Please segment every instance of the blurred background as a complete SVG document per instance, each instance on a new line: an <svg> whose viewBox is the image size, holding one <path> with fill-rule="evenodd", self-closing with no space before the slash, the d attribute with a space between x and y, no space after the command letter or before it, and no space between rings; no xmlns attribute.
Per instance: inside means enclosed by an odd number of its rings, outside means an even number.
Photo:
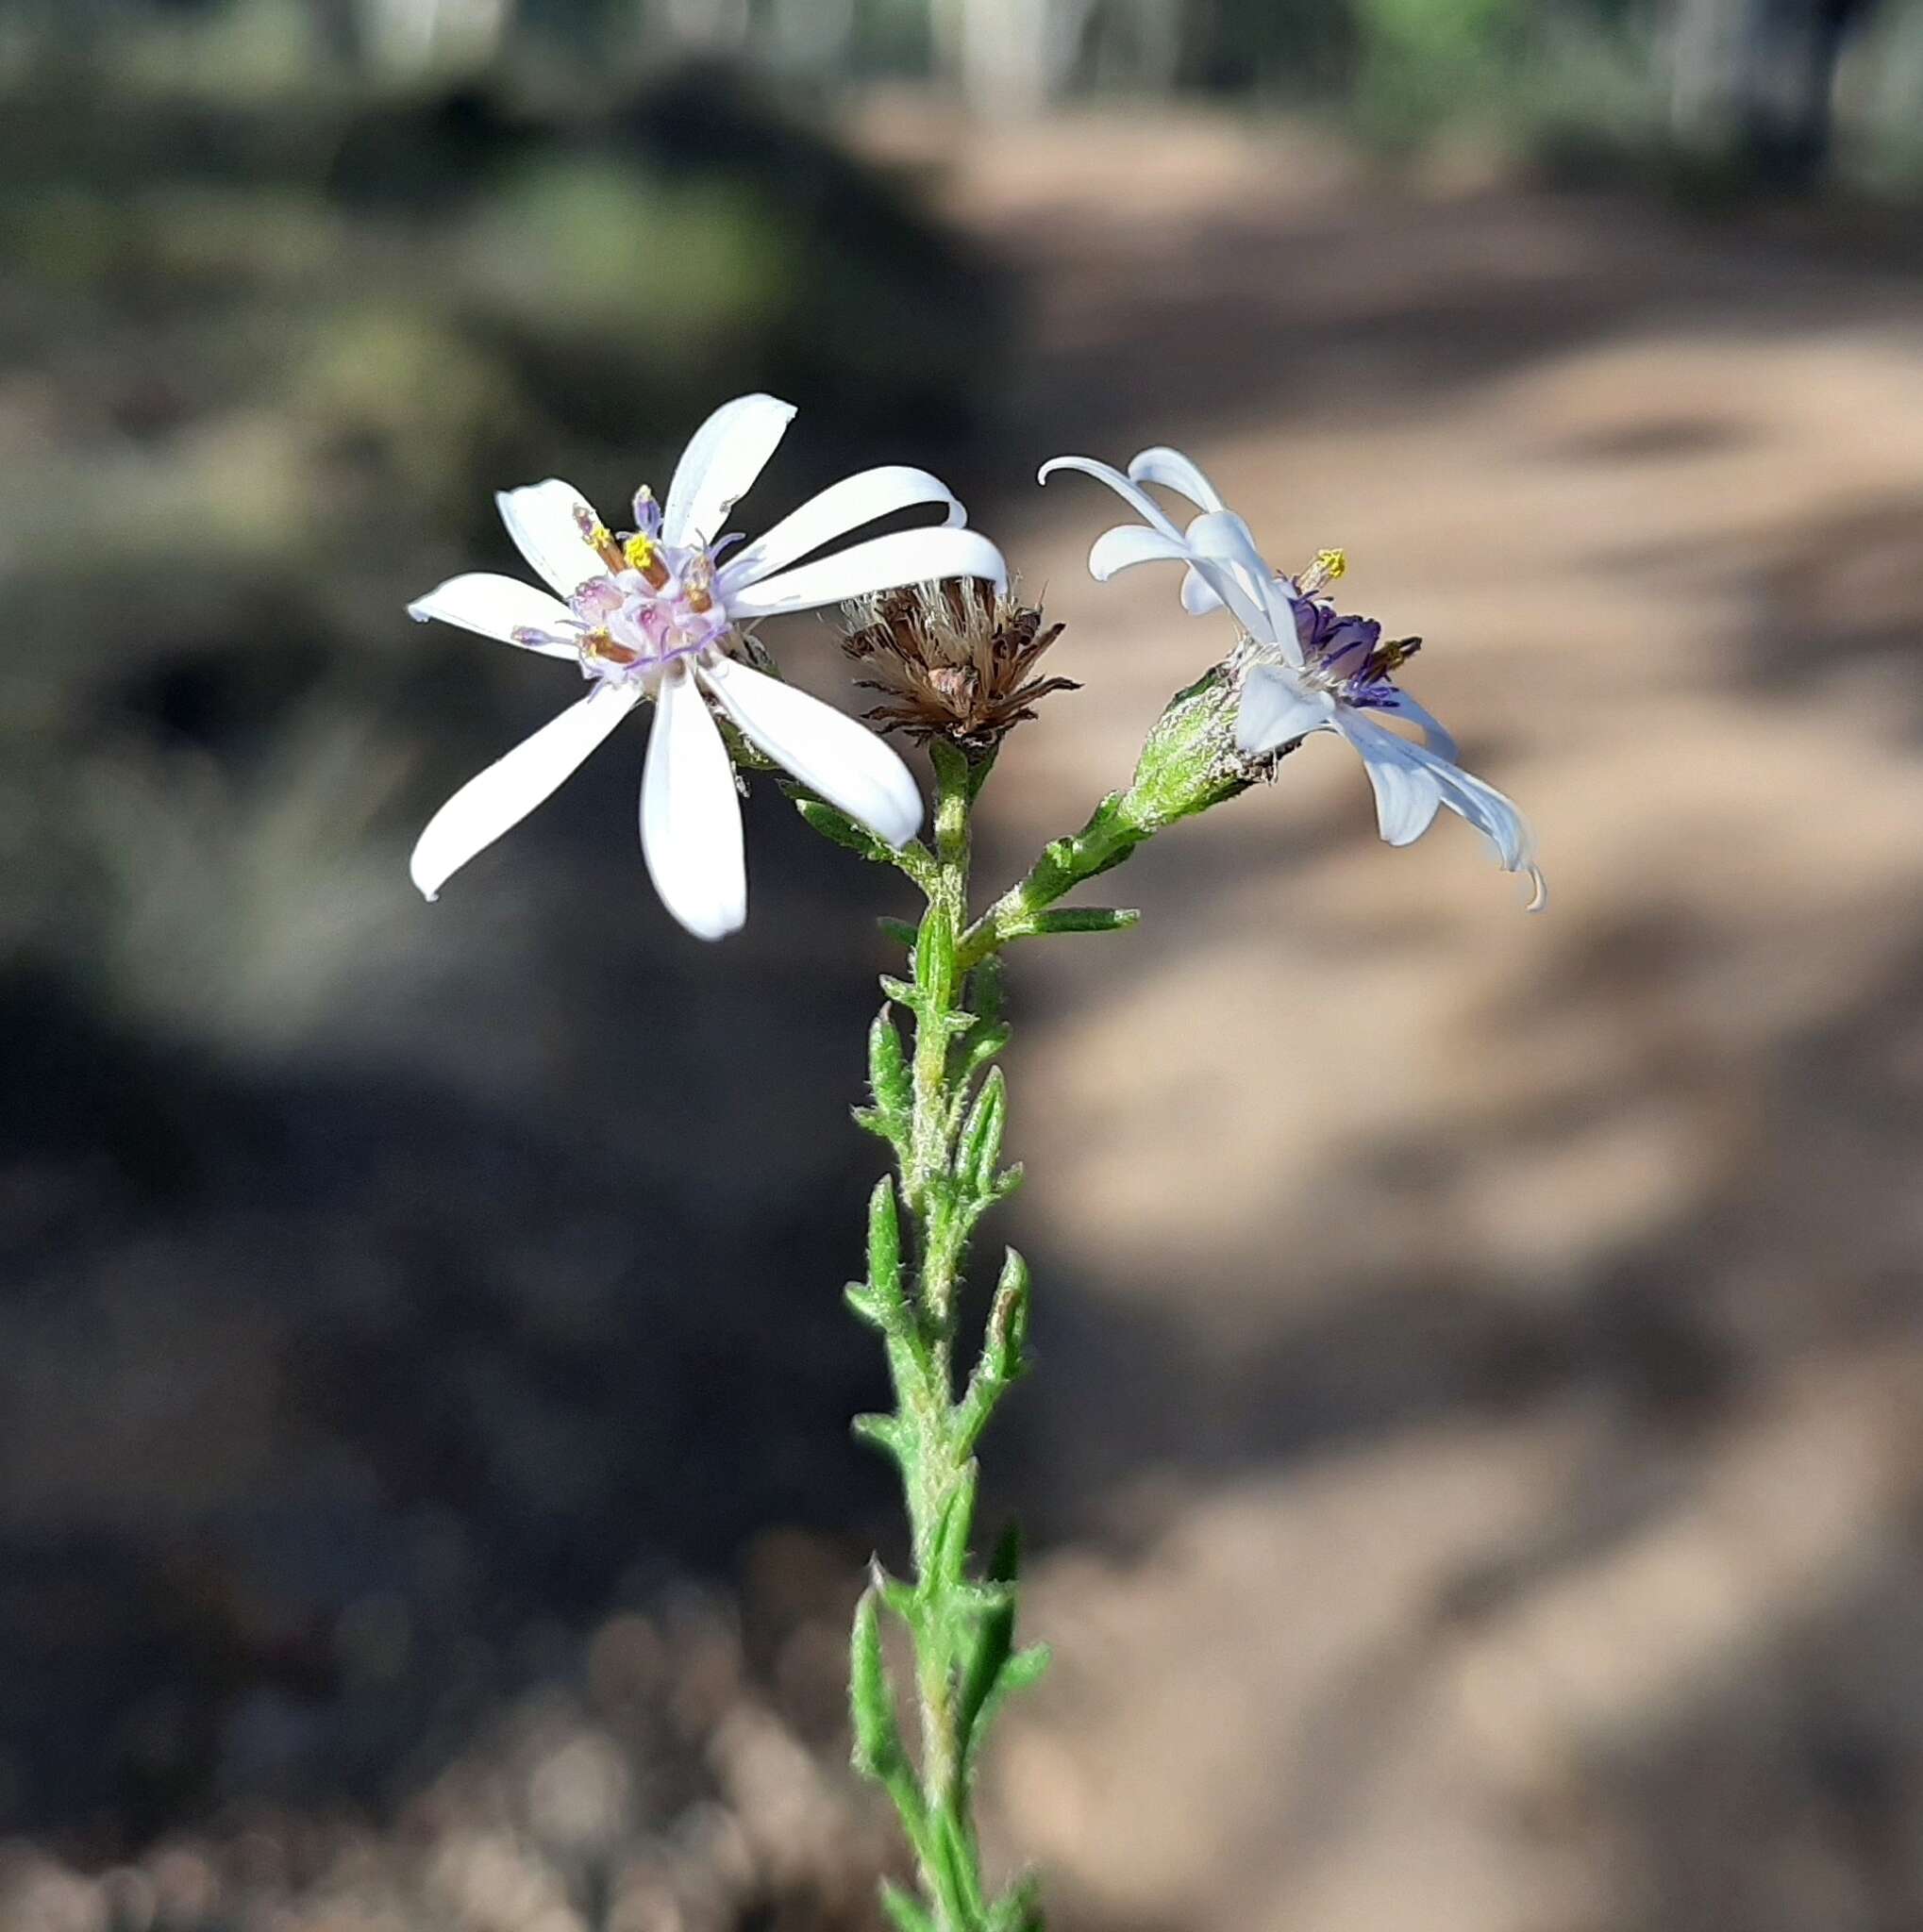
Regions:
<svg viewBox="0 0 1923 1932"><path fill-rule="evenodd" d="M1032 1177L997 1227L1036 1267L1041 1368L986 1449L995 1507L1025 1517L1050 1680L1009 1718L985 1799L999 1858L1043 1860L1067 1932L1903 1932L1923 1924L1923 3L1825 0L6 0L0 40L0 1916L7 1932L735 1932L869 1927L889 1831L844 1767L843 1643L863 1559L899 1554L889 1480L844 1426L880 1397L878 1352L839 1304L879 1149L847 1124L898 885L811 839L767 787L750 804L754 920L724 948L689 941L657 907L634 850L637 732L424 908L405 858L432 807L567 695L551 667L401 612L459 567L513 567L491 491L556 473L616 506L727 395L764 387L802 406L748 525L861 462L907 458L944 472L1067 631L1048 668L1083 679L1007 747L982 837L993 882L1122 778L1161 704L1229 643L1149 577L1094 586L1083 557L1116 506L1041 458L1172 441L1202 459L1282 565L1346 545L1347 602L1429 641L1411 682L1535 819L1556 904L1538 921L1459 823L1388 851L1353 758L1317 740L1264 789L1153 845L1115 880L1142 929L1016 955L1012 1142ZM766 630L793 676L847 694L831 632L806 617Z"/></svg>

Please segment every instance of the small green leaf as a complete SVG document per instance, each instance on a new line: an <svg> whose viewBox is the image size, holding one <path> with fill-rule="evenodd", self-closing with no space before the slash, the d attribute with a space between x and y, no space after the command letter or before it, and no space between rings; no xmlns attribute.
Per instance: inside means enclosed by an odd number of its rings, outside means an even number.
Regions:
<svg viewBox="0 0 1923 1932"><path fill-rule="evenodd" d="M851 1433L859 1440L877 1449L905 1468L909 1460L907 1446L899 1421L895 1416L871 1412L855 1415L850 1424Z"/></svg>
<svg viewBox="0 0 1923 1932"><path fill-rule="evenodd" d="M880 975L879 982L883 992L891 1000L911 1010L917 1010L924 1003L922 994L916 986L893 975Z"/></svg>
<svg viewBox="0 0 1923 1932"><path fill-rule="evenodd" d="M963 1041L960 1079L965 1082L978 1068L996 1058L1006 1048L1012 1030L1006 1022L984 1025L977 1023Z"/></svg>
<svg viewBox="0 0 1923 1932"><path fill-rule="evenodd" d="M1052 1651L1045 1642L1038 1642L1014 1653L1004 1666L997 1688L1002 1695L1010 1695L1031 1687L1042 1679L1052 1660Z"/></svg>
<svg viewBox="0 0 1923 1932"><path fill-rule="evenodd" d="M877 1303L867 1282L849 1282L844 1287L844 1300L857 1317L872 1327L885 1330L889 1324L887 1316Z"/></svg>
<svg viewBox="0 0 1923 1932"><path fill-rule="evenodd" d="M884 1004L871 1024L868 1039L869 1078L876 1109L881 1114L906 1120L911 1105L911 1084L903 1043L889 1004Z"/></svg>
<svg viewBox="0 0 1923 1932"><path fill-rule="evenodd" d="M1030 1874L1021 1879L991 1907L985 1932L1043 1932L1044 1924L1039 1896L1040 1887L1039 1879Z"/></svg>
<svg viewBox="0 0 1923 1932"><path fill-rule="evenodd" d="M908 1761L899 1734L893 1693L882 1651L875 1591L864 1591L857 1607L851 1639L850 1707L854 1740L853 1764L861 1774L886 1784L908 1768Z"/></svg>
<svg viewBox="0 0 1923 1932"><path fill-rule="evenodd" d="M933 905L924 916L917 938L914 954L915 983L925 993L938 995L945 1005L952 995L955 985L956 931L952 916L943 905Z"/></svg>
<svg viewBox="0 0 1923 1932"><path fill-rule="evenodd" d="M1142 916L1138 908L1066 908L1041 911L1028 915L1008 929L1005 936L1009 938L1071 933L1107 932L1127 929L1139 924Z"/></svg>
<svg viewBox="0 0 1923 1932"><path fill-rule="evenodd" d="M895 1932L938 1932L937 1921L918 1900L892 1881L884 1879L880 1882L879 1893L882 1909Z"/></svg>
<svg viewBox="0 0 1923 1932"><path fill-rule="evenodd" d="M916 940L916 928L911 923L888 915L878 916L878 923L884 934L895 940L911 954Z"/></svg>
<svg viewBox="0 0 1923 1932"><path fill-rule="evenodd" d="M1011 1521L998 1541L989 1566L990 1583L998 1589L998 1598L980 1619L962 1673L959 1708L960 1736L965 1759L970 1754L979 1724L1012 1655L1016 1612L1015 1591L1020 1554L1019 1525Z"/></svg>
<svg viewBox="0 0 1923 1932"><path fill-rule="evenodd" d="M1006 1252L1004 1264L989 1311L983 1355L993 1373L1003 1382L1012 1382L1025 1373L1028 1363L1026 1349L1030 1302L1030 1275L1024 1257L1011 1246Z"/></svg>
<svg viewBox="0 0 1923 1932"><path fill-rule="evenodd" d="M873 862L893 863L894 856L890 849L845 814L824 801L810 797L797 797L794 801L798 812L812 828L826 838Z"/></svg>
<svg viewBox="0 0 1923 1932"><path fill-rule="evenodd" d="M959 1481L945 1501L937 1521L927 1569L928 1582L937 1589L967 1588L958 1582L965 1568L969 1542L972 1535L978 1487L978 1468L972 1461L964 1465Z"/></svg>
<svg viewBox="0 0 1923 1932"><path fill-rule="evenodd" d="M995 1163L999 1157L1007 1113L1006 1081L1000 1067L992 1067L963 1125L958 1152L957 1168L959 1177L976 1198L992 1195L996 1185Z"/></svg>
<svg viewBox="0 0 1923 1932"><path fill-rule="evenodd" d="M883 1175L875 1185L869 1203L867 1241L868 1287L874 1304L887 1322L903 1308L900 1274L900 1243L894 1179Z"/></svg>
<svg viewBox="0 0 1923 1932"><path fill-rule="evenodd" d="M993 1026L1000 1021L1005 1008L1005 972L999 957L991 954L972 970L968 987L968 1001L984 1026Z"/></svg>

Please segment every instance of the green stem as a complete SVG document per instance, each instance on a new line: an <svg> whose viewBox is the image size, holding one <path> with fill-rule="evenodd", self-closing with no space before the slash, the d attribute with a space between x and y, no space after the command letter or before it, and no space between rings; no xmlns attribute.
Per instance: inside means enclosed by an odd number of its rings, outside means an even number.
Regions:
<svg viewBox="0 0 1923 1932"><path fill-rule="evenodd" d="M887 1742L890 1721L869 1712L870 1740L857 1757L891 1790L915 1853L925 1904L939 1932L989 1932L1041 1924L1027 1892L991 1904L981 1875L971 1789L972 1750L992 1692L1012 1657L1012 1581L991 1587L967 1575L977 1479L974 1447L995 1404L1021 1371L1028 1274L1012 1255L992 1309L981 1357L959 1400L953 1373L959 1300L968 1238L979 1217L1013 1182L995 1169L1005 1101L998 1070L969 1093L985 1053L972 1046L992 1018L964 1010L968 980L957 945L967 916L971 809L983 772L948 744L932 746L937 790L932 861L917 870L928 905L915 937L912 986L894 986L893 997L913 1012L913 1047L906 1069L886 1012L870 1047L881 1054L873 1122L895 1144L913 1271L911 1294L899 1291L893 1206L886 1206L879 1248L871 1238L870 1280L855 1305L885 1332L896 1413L863 1430L891 1451L901 1469L914 1569L911 1588L888 1587L888 1601L905 1619L913 1645L920 1740L918 1782L902 1786L902 1762ZM861 1670L857 1670L857 1727L863 1728Z"/></svg>

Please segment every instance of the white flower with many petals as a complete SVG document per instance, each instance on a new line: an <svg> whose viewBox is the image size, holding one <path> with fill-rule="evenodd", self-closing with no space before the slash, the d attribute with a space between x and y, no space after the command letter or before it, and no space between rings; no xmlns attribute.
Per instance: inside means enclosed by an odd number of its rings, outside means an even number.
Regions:
<svg viewBox="0 0 1923 1932"><path fill-rule="evenodd" d="M1198 466L1179 451L1159 446L1138 454L1125 474L1087 458L1061 457L1042 467L1041 481L1064 467L1093 475L1124 498L1145 521L1109 529L1091 547L1090 569L1099 581L1138 563L1172 560L1185 565L1180 600L1192 614L1226 608L1241 626L1244 640L1233 661L1244 684L1235 730L1238 752L1251 759L1273 755L1318 729L1337 732L1360 754L1374 790L1381 837L1392 845L1411 844L1446 807L1485 836L1504 870L1523 873L1533 887L1530 910L1547 905L1547 892L1528 824L1508 796L1460 768L1455 742L1436 719L1397 686L1393 675L1419 648L1420 639L1383 641L1379 622L1343 613L1319 592L1345 569L1340 552L1326 552L1297 579L1279 575L1263 558L1245 521L1226 506ZM1199 512L1181 528L1147 491L1151 484L1187 496ZM1422 734L1419 741L1389 728L1375 714L1407 721Z"/></svg>
<svg viewBox="0 0 1923 1932"><path fill-rule="evenodd" d="M698 430L677 464L663 505L644 488L634 498L635 531L617 538L574 488L555 478L496 496L508 533L548 589L486 572L455 576L408 607L415 620L439 619L536 653L577 662L589 693L455 793L427 824L411 856L413 880L430 900L451 874L549 796L644 697L658 708L641 786L640 837L650 877L669 911L695 936L715 940L740 928L746 915L743 832L732 762L709 704L711 699L757 749L893 847L905 846L922 824L921 792L901 759L872 732L830 707L743 662L737 655L744 624L933 579L976 576L1005 586L1007 567L995 545L966 528L963 508L933 475L902 465L869 469L830 487L722 561L736 539L720 537L725 517L759 476L795 412L790 405L758 393L723 405ZM922 504L944 507L945 524L877 536L809 563L798 560L872 520Z"/></svg>

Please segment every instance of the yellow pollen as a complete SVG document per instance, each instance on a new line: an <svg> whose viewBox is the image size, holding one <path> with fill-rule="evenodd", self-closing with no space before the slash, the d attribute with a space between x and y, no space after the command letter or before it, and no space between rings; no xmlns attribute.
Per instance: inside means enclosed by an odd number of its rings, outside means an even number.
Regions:
<svg viewBox="0 0 1923 1932"><path fill-rule="evenodd" d="M1329 581L1338 580L1346 574L1346 553L1339 548L1320 550L1314 561Z"/></svg>
<svg viewBox="0 0 1923 1932"><path fill-rule="evenodd" d="M623 547L625 558L628 567L645 573L654 558L657 547L652 540L644 534L636 533L627 538Z"/></svg>

